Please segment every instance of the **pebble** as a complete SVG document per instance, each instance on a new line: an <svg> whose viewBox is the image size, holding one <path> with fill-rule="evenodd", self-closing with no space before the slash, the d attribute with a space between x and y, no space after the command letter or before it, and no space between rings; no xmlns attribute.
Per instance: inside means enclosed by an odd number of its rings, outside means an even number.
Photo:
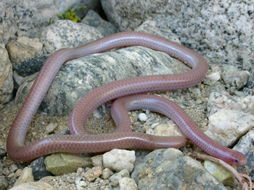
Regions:
<svg viewBox="0 0 254 190"><path fill-rule="evenodd" d="M134 179L128 177L124 177L119 180L119 184L120 190L135 190L139 189L137 187L137 185Z"/></svg>
<svg viewBox="0 0 254 190"><path fill-rule="evenodd" d="M213 72L207 75L206 78L210 80L215 82L221 79L221 73L217 71L218 72Z"/></svg>
<svg viewBox="0 0 254 190"><path fill-rule="evenodd" d="M91 157L91 159L93 166L98 166L103 167L103 164L102 155L98 155Z"/></svg>
<svg viewBox="0 0 254 190"><path fill-rule="evenodd" d="M46 126L46 130L47 134L52 134L57 127L58 126L57 123L51 123Z"/></svg>
<svg viewBox="0 0 254 190"><path fill-rule="evenodd" d="M222 77L227 87L230 88L234 89L239 90L244 87L247 83L250 76L250 73L248 71L244 71L240 70L234 66L230 65L225 65L224 67L224 71L222 75Z"/></svg>
<svg viewBox="0 0 254 190"><path fill-rule="evenodd" d="M102 168L99 166L95 166L97 167L94 167L90 169L84 173L84 177L90 182L95 180L97 178L102 175Z"/></svg>
<svg viewBox="0 0 254 190"><path fill-rule="evenodd" d="M104 179L108 179L111 175L112 177L113 173L109 168L105 168L104 170L103 168L102 174L102 178Z"/></svg>
<svg viewBox="0 0 254 190"><path fill-rule="evenodd" d="M124 150L120 149L114 149L104 154L103 155L103 164L105 168L109 168L116 171L120 171L124 169L126 169L130 172L133 170L135 161L136 159L135 155L135 151Z"/></svg>
<svg viewBox="0 0 254 190"><path fill-rule="evenodd" d="M33 182L34 180L34 178L32 172L32 168L26 167L22 170L22 173L21 174L15 183L14 186L18 186L18 185L30 182Z"/></svg>
<svg viewBox="0 0 254 190"><path fill-rule="evenodd" d="M148 118L146 114L144 113L140 113L139 115L138 113L138 118L139 120L144 122L145 120L146 122Z"/></svg>
<svg viewBox="0 0 254 190"><path fill-rule="evenodd" d="M15 186L9 190L55 190L52 186L47 183L43 182L39 182L41 181L37 182L32 182L26 183L16 186Z"/></svg>
<svg viewBox="0 0 254 190"><path fill-rule="evenodd" d="M119 180L124 177L130 177L130 174L128 170L126 169L125 169L121 171L112 175L109 179L110 180L112 185L114 186L118 186L119 184Z"/></svg>
<svg viewBox="0 0 254 190"><path fill-rule="evenodd" d="M209 137L218 142L224 146L229 146L233 144L240 136L244 134L254 126L254 115L242 112L242 111L226 109L222 109L217 112L209 116L209 123L207 131L205 132Z"/></svg>
<svg viewBox="0 0 254 190"><path fill-rule="evenodd" d="M78 168L82 167L91 166L92 164L90 158L86 158L78 155L67 154L63 153L56 153L58 154L53 154L45 158L44 162L48 171L55 175L60 175L68 173L75 172Z"/></svg>
<svg viewBox="0 0 254 190"><path fill-rule="evenodd" d="M39 180L44 177L46 176L50 176L53 175L49 172L48 172L44 163L44 157L41 157L31 162L30 166L32 169L33 175L35 180Z"/></svg>

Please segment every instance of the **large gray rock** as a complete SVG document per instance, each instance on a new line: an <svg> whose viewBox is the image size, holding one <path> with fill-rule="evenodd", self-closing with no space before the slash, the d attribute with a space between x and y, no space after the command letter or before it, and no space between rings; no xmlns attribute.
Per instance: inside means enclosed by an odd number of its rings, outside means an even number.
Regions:
<svg viewBox="0 0 254 190"><path fill-rule="evenodd" d="M81 14L81 16L84 16L88 10L97 7L99 0L47 0L42 1L38 0L0 0L0 43L6 43L11 38L15 38L15 35L21 36L38 37L40 32L42 28L46 26L56 18L58 14L65 12L69 8L77 8L81 6L86 6L86 7Z"/></svg>
<svg viewBox="0 0 254 190"><path fill-rule="evenodd" d="M43 110L51 114L65 114L71 111L75 103L85 94L94 88L100 86L105 83L130 77L145 75L168 74L178 73L188 70L185 65L163 53L142 47L131 47L127 48L105 53L88 56L68 62L62 66L62 68L56 77L48 92L43 104ZM16 99L19 103L26 95L35 77L31 76L19 87Z"/></svg>
<svg viewBox="0 0 254 190"><path fill-rule="evenodd" d="M243 68L247 70L250 69L254 70L254 36L253 32L254 28L253 15L254 7L253 0L244 0L236 1L224 0L208 1L210 0L199 1L193 0L185 2L181 1L155 0L134 0L130 1L112 0L101 0L102 5L108 18L123 31L136 28L148 19L157 22L159 26L171 29L179 38L182 43L200 52L207 57L210 58L213 63L225 63L238 64Z"/></svg>
<svg viewBox="0 0 254 190"><path fill-rule="evenodd" d="M12 70L12 66L9 59L7 50L4 47L3 49L0 45L0 109L2 106L2 104L7 103L12 97L13 85Z"/></svg>
<svg viewBox="0 0 254 190"><path fill-rule="evenodd" d="M225 190L227 189L212 176L203 167L199 162L193 159L188 156L184 156L182 152L176 149L159 149L161 150L156 150L145 156L144 160L137 165L134 169L132 176L138 184L138 189L143 190L147 189L160 190L178 190L185 189L186 187L190 190L208 189L221 190Z"/></svg>

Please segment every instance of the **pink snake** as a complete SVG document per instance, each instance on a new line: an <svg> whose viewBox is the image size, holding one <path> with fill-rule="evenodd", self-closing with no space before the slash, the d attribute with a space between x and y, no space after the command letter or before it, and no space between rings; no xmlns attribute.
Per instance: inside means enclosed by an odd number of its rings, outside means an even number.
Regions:
<svg viewBox="0 0 254 190"><path fill-rule="evenodd" d="M246 163L246 157L241 153L220 145L205 135L181 108L174 103L162 97L151 95L140 95L140 93L163 90L174 90L194 86L203 80L207 72L208 68L207 62L203 57L192 50L176 43L155 35L138 32L123 32L114 34L76 48L69 48L61 49L53 53L47 60L43 66L28 95L19 113L13 123L8 134L7 145L8 154L11 159L19 161L30 161L41 156L56 152L81 153L95 153L104 152L116 148L143 149L152 149L173 147L178 148L184 145L186 141L184 137L169 137L155 136L137 132L132 132L130 127L131 123L126 110L141 109L148 109L165 115L173 120L179 127L185 136L207 153L223 160L231 164L242 165ZM164 52L188 65L192 69L184 73L169 75L164 75L144 76L125 79L105 84L87 93L75 106L69 118L69 127L72 134L68 135L50 136L40 141L25 145L25 138L31 121L52 82L63 63L70 60L89 55L127 46L144 46L159 51ZM84 126L85 121L92 112L99 106L114 99L118 99L112 104L112 116L116 124L116 129L113 133L109 133L97 135L88 134Z"/></svg>

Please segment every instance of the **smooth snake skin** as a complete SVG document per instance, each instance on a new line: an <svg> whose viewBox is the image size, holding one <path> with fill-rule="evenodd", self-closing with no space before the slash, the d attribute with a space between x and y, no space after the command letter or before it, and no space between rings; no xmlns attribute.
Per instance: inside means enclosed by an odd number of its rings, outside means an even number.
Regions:
<svg viewBox="0 0 254 190"><path fill-rule="evenodd" d="M173 147L177 148L182 147L185 143L185 138L181 137L165 137L155 136L137 132L132 132L130 126L130 120L127 114L127 110L144 108L163 114L171 118L179 127L185 136L210 155L217 157L231 164L242 165L246 163L246 157L241 153L220 145L205 135L181 108L174 103L162 97L151 95L142 95L139 93L180 89L190 87L195 85L202 81L207 73L208 67L206 60L194 51L176 43L155 35L138 32L123 32L108 36L90 43L74 48L69 48L61 49L53 53L47 60L43 66L28 95L22 107L12 125L9 132L7 142L7 151L11 159L19 161L30 161L40 156L56 152L83 153L93 153L104 152L116 148L141 149L152 149ZM87 93L76 105L70 115L68 125L72 135L50 136L40 141L25 145L25 138L32 119L57 73L64 62L81 57L110 50L129 46L144 46L155 50L164 52L173 57L181 61L192 69L184 73L168 75L158 75L129 78L105 84ZM105 103L117 99L112 107L112 115L117 126L115 131L111 133L96 135L88 134L84 126L85 121L88 117L96 108Z"/></svg>

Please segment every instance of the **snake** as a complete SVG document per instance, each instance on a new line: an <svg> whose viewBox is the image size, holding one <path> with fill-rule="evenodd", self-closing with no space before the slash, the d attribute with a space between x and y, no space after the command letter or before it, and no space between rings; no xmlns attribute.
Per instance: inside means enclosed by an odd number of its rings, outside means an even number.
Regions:
<svg viewBox="0 0 254 190"><path fill-rule="evenodd" d="M182 89L194 86L203 81L208 71L208 65L207 61L204 57L193 50L182 45L159 36L142 32L129 31L116 33L74 48L63 48L56 51L49 56L43 65L24 102L10 128L7 139L7 152L9 157L15 161L28 162L42 156L57 152L76 153L99 153L108 151L115 148L152 150L162 148L179 148L185 145L186 141L186 137L205 152L230 164L237 165L242 165L246 163L246 156L240 152L221 145L207 136L203 132L197 125L184 111L181 107L165 98L154 95L147 95L143 93L151 92ZM69 115L68 126L71 134L67 135L52 135L38 141L26 144L25 141L29 126L52 82L63 64L68 61L97 53L102 53L110 50L122 48L130 46L141 46L165 53L187 65L191 69L185 72L173 74L155 75L140 76L118 80L104 84L90 91L86 94L78 101ZM128 116L128 111L136 109L148 109L162 114L172 119L179 127L185 137L177 136L157 136L140 132L135 132L131 130L131 122ZM111 109L111 113L116 125L116 129L112 132L99 134L92 134L85 128L85 123L90 114L102 105L110 101L114 101Z"/></svg>

